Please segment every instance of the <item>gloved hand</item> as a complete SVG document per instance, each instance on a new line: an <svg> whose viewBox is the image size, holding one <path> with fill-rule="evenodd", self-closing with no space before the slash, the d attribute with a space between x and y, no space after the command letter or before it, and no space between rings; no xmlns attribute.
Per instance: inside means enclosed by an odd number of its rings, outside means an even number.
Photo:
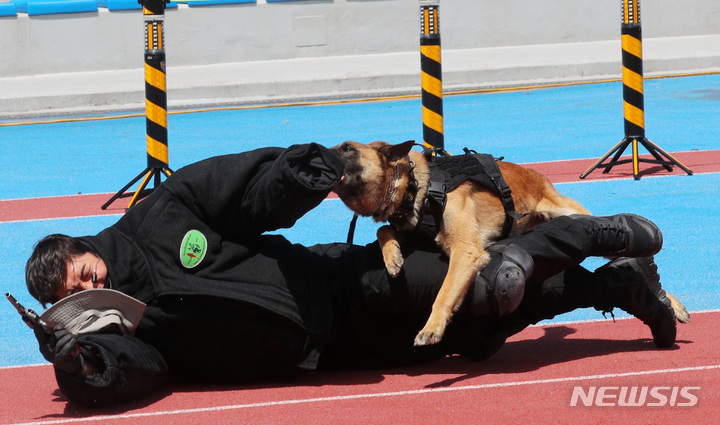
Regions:
<svg viewBox="0 0 720 425"><path fill-rule="evenodd" d="M309 189L316 190L328 190L335 186L340 180L343 174L344 165L341 159L334 153L323 146L312 143L307 145L296 145L288 148L284 156L291 173L293 179L297 180L301 185Z"/></svg>
<svg viewBox="0 0 720 425"><path fill-rule="evenodd" d="M251 227L256 234L277 229L292 227L298 219L321 203L339 182L343 174L343 164L339 157L328 149L315 143L303 145L294 145L288 148L272 163L270 168L256 175L248 187L243 202L243 213L254 220Z"/></svg>
<svg viewBox="0 0 720 425"><path fill-rule="evenodd" d="M42 329L35 328L35 336L39 343L39 348L45 359L53 363L59 369L70 374L78 374L83 370L84 360L80 352L77 342L77 335L68 332L62 325L57 325L51 334L47 334Z"/></svg>
<svg viewBox="0 0 720 425"><path fill-rule="evenodd" d="M54 333L47 334L42 328L38 327L34 327L34 333L37 340L39 344L39 350L43 356L46 360L52 363L55 357L55 346L57 341L54 337Z"/></svg>

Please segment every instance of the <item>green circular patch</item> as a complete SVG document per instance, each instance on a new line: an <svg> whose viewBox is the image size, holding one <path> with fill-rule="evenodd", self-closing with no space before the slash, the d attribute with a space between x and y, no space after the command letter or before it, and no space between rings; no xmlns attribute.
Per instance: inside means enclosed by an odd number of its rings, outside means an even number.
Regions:
<svg viewBox="0 0 720 425"><path fill-rule="evenodd" d="M180 249L180 260L184 267L189 268L196 267L204 258L207 251L207 238L199 231L194 229L187 232L183 239Z"/></svg>

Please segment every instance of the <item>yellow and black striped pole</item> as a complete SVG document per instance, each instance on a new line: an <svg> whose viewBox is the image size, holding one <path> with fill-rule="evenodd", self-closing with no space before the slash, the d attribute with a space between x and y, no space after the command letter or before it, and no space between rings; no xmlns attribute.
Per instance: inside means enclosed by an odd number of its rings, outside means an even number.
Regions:
<svg viewBox="0 0 720 425"><path fill-rule="evenodd" d="M164 170L168 169L168 143L167 120L166 65L166 60L164 44L164 0L147 0L143 8L145 20L145 82L146 104L146 124L148 168Z"/></svg>
<svg viewBox="0 0 720 425"><path fill-rule="evenodd" d="M579 177L583 179L596 168L604 168L603 173L607 173L616 165L633 162L633 175L636 180L640 179L640 172L639 163L644 162L662 165L668 171L672 171L672 165L676 165L689 174L693 174L691 170L653 143L646 139L645 134L643 73L642 42L642 30L640 22L640 9L639 0L621 0L622 6L621 38L622 52L623 109L625 138ZM639 145L644 146L654 159L639 158ZM628 146L632 146L632 158L620 160L621 155ZM614 155L611 160L603 164L611 155Z"/></svg>
<svg viewBox="0 0 720 425"><path fill-rule="evenodd" d="M621 32L622 58L623 104L625 136L633 139L633 152L637 152L637 140L645 137L644 106L643 75L642 49L641 30L637 0L623 0ZM637 170L637 165L635 161L633 169Z"/></svg>
<svg viewBox="0 0 720 425"><path fill-rule="evenodd" d="M425 148L430 149L433 153L444 151L443 99L442 88L441 45L439 22L439 0L420 0L420 11L421 33L420 37L421 57L421 73L423 124L423 140Z"/></svg>
<svg viewBox="0 0 720 425"><path fill-rule="evenodd" d="M161 175L169 176L173 171L169 169L168 152L166 69L166 62L164 36L164 13L166 0L142 0L145 32L145 79L147 168L132 180L107 202L101 209L105 209L115 200L122 197L133 196L127 208L132 207L140 199L148 194L152 190L146 189L152 178L155 188L161 184ZM137 191L128 194L124 193L140 179L142 181Z"/></svg>

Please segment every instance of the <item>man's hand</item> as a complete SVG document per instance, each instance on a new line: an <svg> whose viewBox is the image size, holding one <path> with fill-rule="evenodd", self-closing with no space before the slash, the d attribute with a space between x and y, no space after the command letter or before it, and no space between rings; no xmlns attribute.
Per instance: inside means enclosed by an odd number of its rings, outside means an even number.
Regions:
<svg viewBox="0 0 720 425"><path fill-rule="evenodd" d="M307 146L299 146L288 149L286 156L286 162L296 180L306 188L319 190L324 189L330 189L338 183L343 174L344 164L337 155L326 148L312 144Z"/></svg>
<svg viewBox="0 0 720 425"><path fill-rule="evenodd" d="M35 335L39 343L40 351L46 359L51 362L59 369L70 374L78 374L83 371L84 361L79 349L77 342L77 335L68 332L62 325L57 325L51 334L47 334L39 329L35 329Z"/></svg>

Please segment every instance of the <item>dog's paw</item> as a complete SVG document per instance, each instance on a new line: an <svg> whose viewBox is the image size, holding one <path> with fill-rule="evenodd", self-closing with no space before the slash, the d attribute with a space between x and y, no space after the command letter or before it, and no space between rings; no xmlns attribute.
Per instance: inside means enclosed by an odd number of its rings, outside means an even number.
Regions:
<svg viewBox="0 0 720 425"><path fill-rule="evenodd" d="M394 278L398 276L402 269L404 263L404 259L401 252L399 243L396 241L391 241L383 246L383 258L386 269L389 275Z"/></svg>
<svg viewBox="0 0 720 425"><path fill-rule="evenodd" d="M386 259L385 262L386 269L388 273L391 277L396 278L401 272L404 261L402 256L398 256L400 257L395 257L391 259Z"/></svg>
<svg viewBox="0 0 720 425"><path fill-rule="evenodd" d="M666 295L671 301L671 305L674 311L677 320L682 323L686 323L690 322L690 317L689 313L684 305L675 297L668 293Z"/></svg>
<svg viewBox="0 0 720 425"><path fill-rule="evenodd" d="M435 331L423 329L417 335L414 341L414 346L425 346L439 343L442 339L442 331L438 332L437 330Z"/></svg>

